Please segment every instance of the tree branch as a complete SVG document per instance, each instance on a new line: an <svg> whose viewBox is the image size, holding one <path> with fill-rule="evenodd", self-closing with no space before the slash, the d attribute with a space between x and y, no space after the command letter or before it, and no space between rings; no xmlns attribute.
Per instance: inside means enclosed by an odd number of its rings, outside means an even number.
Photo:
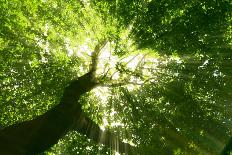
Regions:
<svg viewBox="0 0 232 155"><path fill-rule="evenodd" d="M107 41L106 39L105 39L101 41L96 45L94 50L91 55L92 58L91 59L92 62L90 66L90 72L93 72L95 74L97 67L97 65L99 54L102 48L106 45Z"/></svg>

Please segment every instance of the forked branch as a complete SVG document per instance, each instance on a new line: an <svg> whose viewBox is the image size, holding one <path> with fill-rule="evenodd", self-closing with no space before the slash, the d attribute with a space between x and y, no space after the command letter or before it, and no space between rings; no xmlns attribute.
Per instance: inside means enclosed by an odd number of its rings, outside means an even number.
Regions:
<svg viewBox="0 0 232 155"><path fill-rule="evenodd" d="M106 45L107 41L106 39L105 39L101 41L96 45L94 50L91 55L91 59L90 72L92 72L94 74L96 73L97 67L98 59L100 52L105 45Z"/></svg>

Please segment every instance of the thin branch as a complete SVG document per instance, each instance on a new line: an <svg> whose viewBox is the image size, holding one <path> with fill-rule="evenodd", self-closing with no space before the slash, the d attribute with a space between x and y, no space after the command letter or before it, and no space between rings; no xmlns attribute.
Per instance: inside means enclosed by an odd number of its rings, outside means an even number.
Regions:
<svg viewBox="0 0 232 155"><path fill-rule="evenodd" d="M116 70L110 77L111 81L112 80L114 75L120 71Z"/></svg>
<svg viewBox="0 0 232 155"><path fill-rule="evenodd" d="M136 55L133 57L128 61L127 61L125 65L127 65L139 55L138 53L137 55ZM118 72L120 71L116 70L110 77L110 79L112 79L114 75ZM119 61L120 63L124 58Z"/></svg>
<svg viewBox="0 0 232 155"><path fill-rule="evenodd" d="M150 53L145 53L147 54L144 54L140 61L138 63L136 67L136 68L141 65L142 61L146 59L144 58Z"/></svg>
<svg viewBox="0 0 232 155"><path fill-rule="evenodd" d="M143 56L136 66L136 68L140 66L141 66L141 64L142 62L149 53L145 54ZM126 63L125 65L127 65L139 55L138 53L137 55L136 55L131 59L127 62ZM111 76L110 79L112 79L112 78L115 74L119 72L117 69ZM130 71L130 75L133 75L134 71Z"/></svg>
<svg viewBox="0 0 232 155"><path fill-rule="evenodd" d="M108 68L106 72L104 70L104 76L103 74L102 79L104 79L108 76L107 75L109 72L111 68ZM111 78L110 77L110 79L111 79Z"/></svg>
<svg viewBox="0 0 232 155"><path fill-rule="evenodd" d="M126 61L126 65L127 65L136 58L139 54L136 55L127 62Z"/></svg>

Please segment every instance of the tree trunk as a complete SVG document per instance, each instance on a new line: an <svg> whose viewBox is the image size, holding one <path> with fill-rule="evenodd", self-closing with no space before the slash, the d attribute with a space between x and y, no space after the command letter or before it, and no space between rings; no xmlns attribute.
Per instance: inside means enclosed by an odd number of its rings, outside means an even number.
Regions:
<svg viewBox="0 0 232 155"><path fill-rule="evenodd" d="M110 146L110 147L116 144L117 136L114 135L107 131L106 134L105 140L99 141L99 137L104 132L100 130L99 126L87 117L85 115L81 108L81 106L78 102L79 97L83 94L89 91L94 88L97 84L92 77L92 71L80 77L76 80L72 81L69 86L65 88L63 96L59 104L48 111L42 115L32 120L12 125L1 130L0 131L0 154L5 155L32 155L40 153L45 151L58 142L59 139L66 134L69 130L75 130L85 135L89 138L97 142ZM126 152L131 150L131 146L122 142L117 141L118 145L118 152Z"/></svg>
<svg viewBox="0 0 232 155"><path fill-rule="evenodd" d="M32 120L23 122L18 124L15 124L5 128L0 131L0 154L24 154L22 155L28 154L32 155L33 154L37 154L46 150L53 145L57 143L57 141L71 129L74 122L80 115L82 113L81 106L77 101L82 94L89 91L96 85L91 79L91 71L76 80L71 82L71 84L67 87L66 87L62 98L59 104L48 111L44 114Z"/></svg>

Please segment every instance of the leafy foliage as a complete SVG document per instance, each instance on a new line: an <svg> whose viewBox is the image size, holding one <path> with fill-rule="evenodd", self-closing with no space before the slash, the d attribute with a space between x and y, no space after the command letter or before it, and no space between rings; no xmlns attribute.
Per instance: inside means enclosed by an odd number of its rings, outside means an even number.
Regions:
<svg viewBox="0 0 232 155"><path fill-rule="evenodd" d="M58 103L64 88L71 80L87 72L91 53L97 42L103 38L107 39L109 43L107 49L111 52L110 57L117 57L118 62L113 66L110 61L104 66L99 67L105 75L98 75L102 83L110 81L118 81L118 87L111 87L106 89L98 88L87 94L80 101L87 114L98 124L102 124L121 135L121 137L137 145L138 154L195 154L219 154L231 134L231 116L232 108L231 104L232 86L231 82L232 72L232 59L231 14L232 3L227 0L216 1L212 0L196 1L171 1L165 0L159 1L151 0L137 1L117 0L113 1L103 0L76 1L28 0L23 1L15 0L0 2L0 85L1 89L0 102L0 126L3 127L26 120L33 119ZM45 154L108 154L113 153L106 148L97 145L79 133L69 133L55 146ZM135 53L149 55L151 59L143 59L136 65L134 70L128 67L130 61L120 61L130 56L133 57ZM132 88L123 84L131 82L131 77L144 83L132 83ZM110 77L119 72L120 77L115 79Z"/></svg>

